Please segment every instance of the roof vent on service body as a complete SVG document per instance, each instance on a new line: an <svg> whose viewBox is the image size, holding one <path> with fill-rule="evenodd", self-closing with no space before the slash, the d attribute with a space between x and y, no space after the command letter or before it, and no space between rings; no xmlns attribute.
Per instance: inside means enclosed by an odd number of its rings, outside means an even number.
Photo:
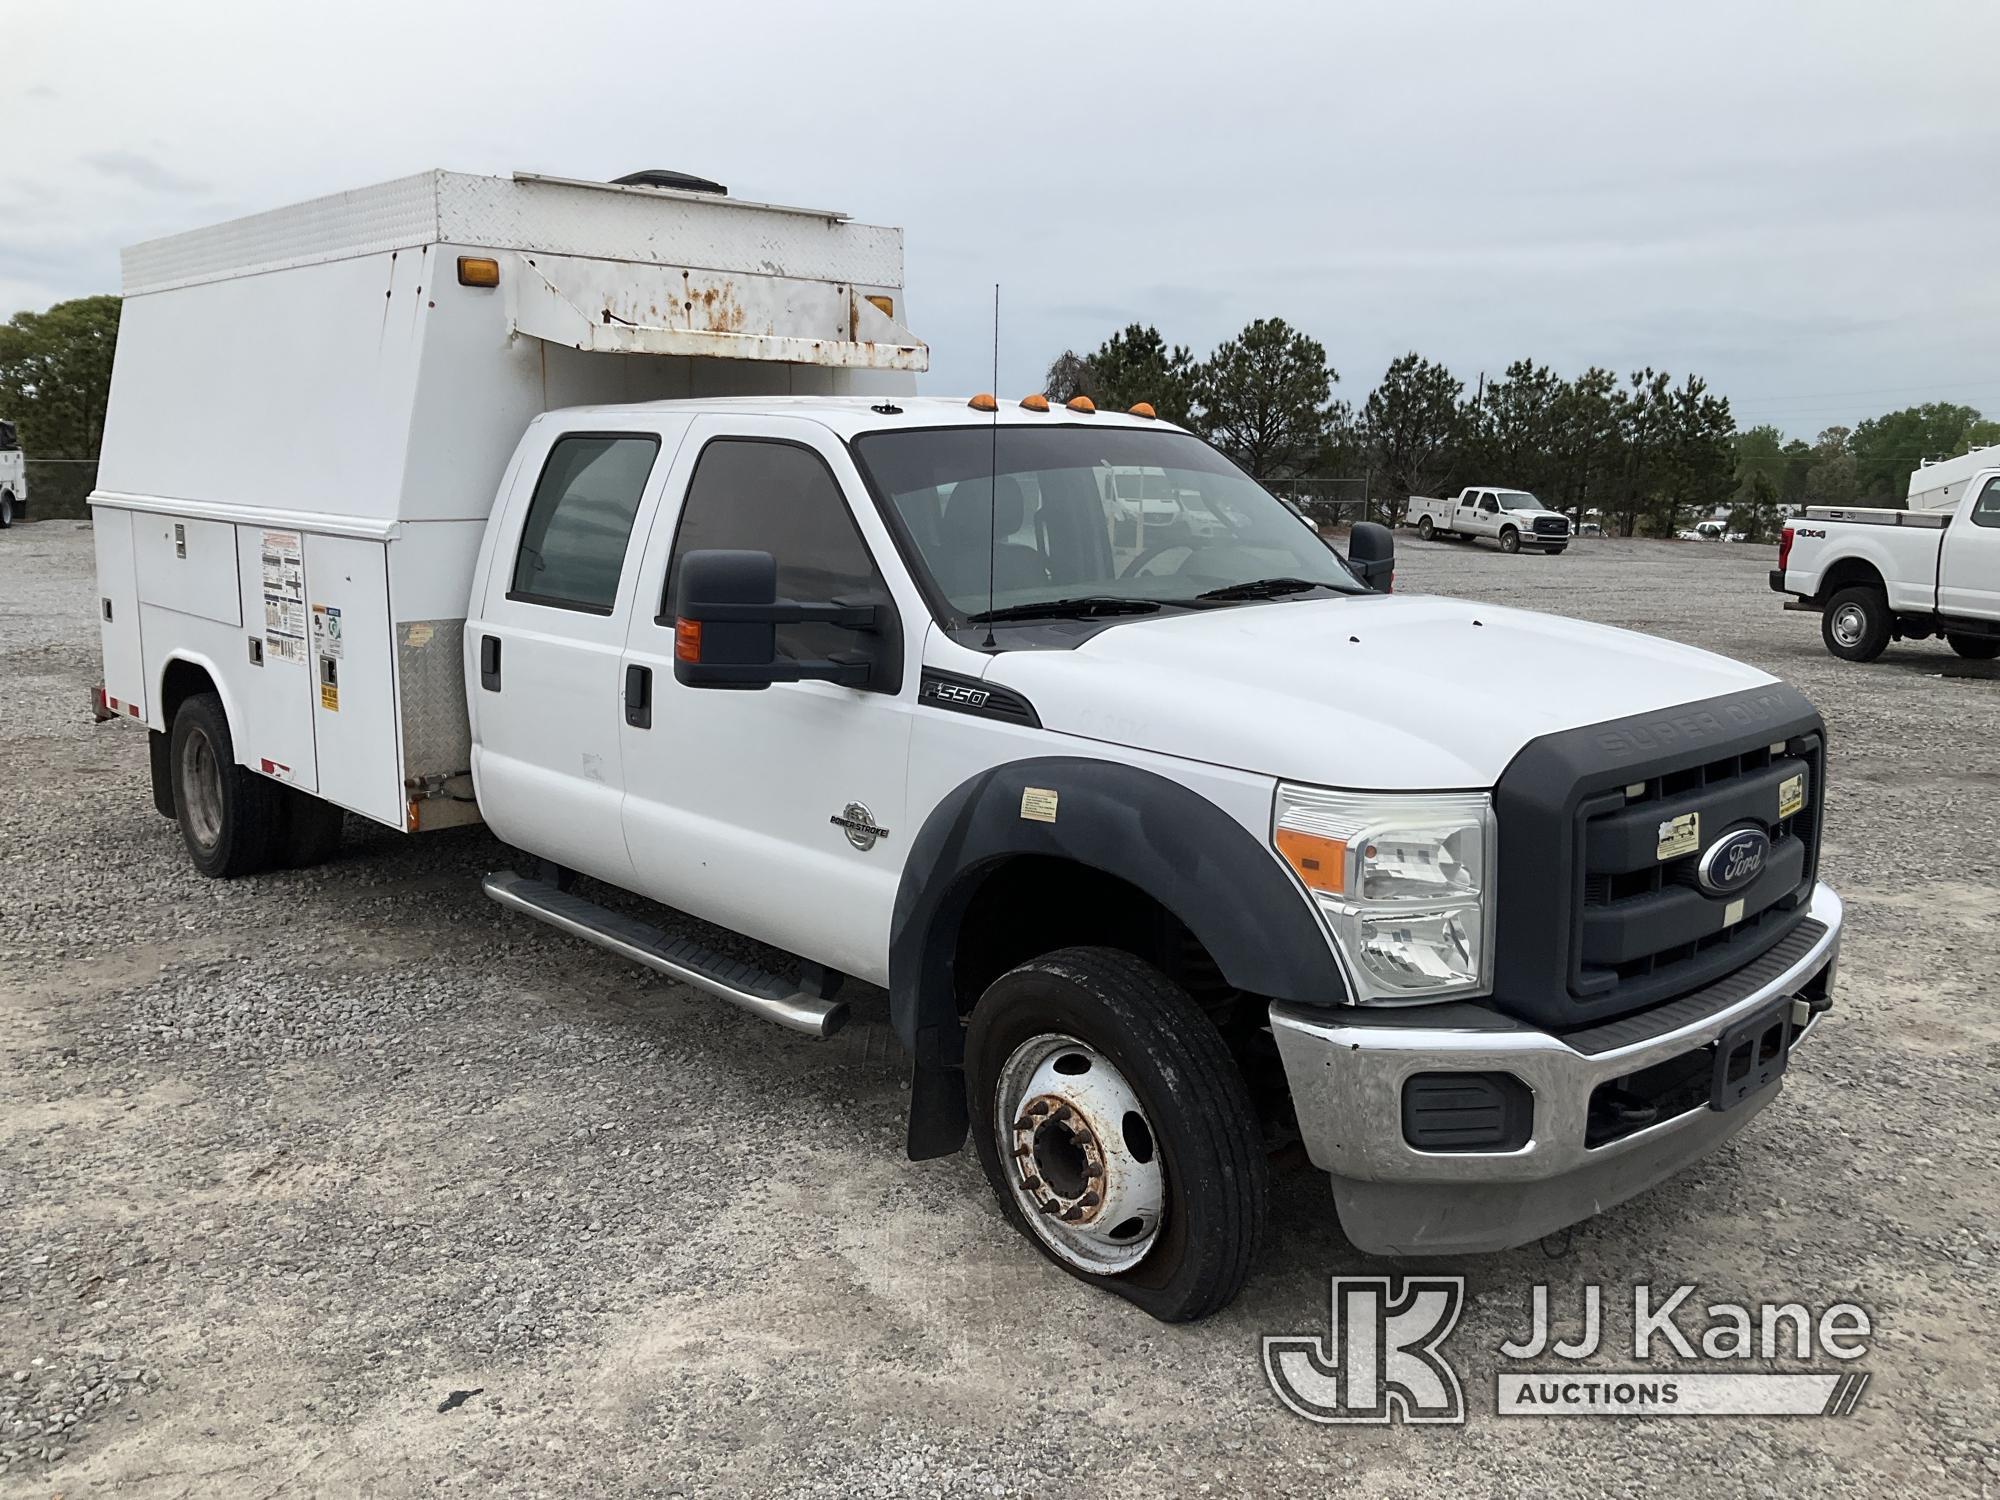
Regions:
<svg viewBox="0 0 2000 1500"><path fill-rule="evenodd" d="M726 186L708 179L688 174L662 169L651 169L631 173L613 180L613 185L638 186L715 194L721 196L727 196Z"/></svg>

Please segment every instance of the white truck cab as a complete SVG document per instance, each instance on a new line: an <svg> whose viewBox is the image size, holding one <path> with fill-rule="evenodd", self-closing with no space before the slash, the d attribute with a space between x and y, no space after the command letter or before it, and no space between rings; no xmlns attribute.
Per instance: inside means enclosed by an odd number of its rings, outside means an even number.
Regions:
<svg viewBox="0 0 2000 1500"><path fill-rule="evenodd" d="M1785 608L1820 613L1825 648L1840 659L1864 663L1877 659L1893 640L1941 638L1961 657L1984 662L2000 658L2000 449L1990 449L1916 471L1910 479L1910 509L1814 507L1782 529L1778 565L1768 577L1772 590L1789 596Z"/></svg>
<svg viewBox="0 0 2000 1500"><path fill-rule="evenodd" d="M15 521L26 517L27 489L25 457L19 446L14 423L0 419L0 529L11 527Z"/></svg>
<svg viewBox="0 0 2000 1500"><path fill-rule="evenodd" d="M1411 495L1406 515L1426 542L1438 535L1463 539L1489 538L1496 540L1503 552L1514 553L1525 549L1559 555L1571 541L1571 523L1566 515L1547 508L1528 491L1487 486L1468 486L1454 499Z"/></svg>
<svg viewBox="0 0 2000 1500"><path fill-rule="evenodd" d="M1009 1219L1051 1262L1168 1320L1214 1311L1247 1277L1263 1228L1271 1150L1293 1141L1327 1177L1347 1236L1365 1251L1426 1256L1523 1244L1637 1193L1731 1137L1774 1096L1792 1051L1830 1006L1841 905L1817 878L1825 728L1808 702L1766 673L1680 645L1608 628L1455 600L1394 595L1392 536L1362 524L1345 555L1200 439L1143 409L910 393L923 348L898 323L800 333L784 308L811 305L811 287L739 304L767 308L754 343L690 348L659 292L697 274L673 262L689 213L739 210L631 189L616 213L640 215L646 233L607 245L572 222L592 219L601 188L537 181L488 188L510 212L409 231L439 240L129 294L97 497L108 704L154 731L156 800L205 872L246 875L273 860L323 857L343 809L415 831L481 818L520 853L484 887L502 905L812 1036L847 1018L849 979L884 987L889 1021L909 1055L913 1160L956 1153L969 1137ZM900 251L864 261L842 240L863 231L826 219L796 245L787 275L821 285L849 319L900 300ZM760 941L755 965L608 908L599 887L631 892ZM257 300L268 337L233 344L214 370L181 368L199 322ZM645 245L665 266L552 267L522 225L579 253ZM244 428L249 453L203 459L203 437ZM557 287L562 339L533 333L534 308ZM201 244L139 258L185 274ZM335 450L309 439L342 428L365 440Z"/></svg>

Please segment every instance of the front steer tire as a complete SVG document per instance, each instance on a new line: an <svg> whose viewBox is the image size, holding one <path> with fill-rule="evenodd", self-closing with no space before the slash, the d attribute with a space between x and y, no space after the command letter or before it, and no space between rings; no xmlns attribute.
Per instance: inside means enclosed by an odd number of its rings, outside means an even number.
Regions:
<svg viewBox="0 0 2000 1500"><path fill-rule="evenodd" d="M1521 548L1521 543L1519 531L1511 526L1502 530L1499 537L1499 545L1502 552L1508 554L1517 554Z"/></svg>
<svg viewBox="0 0 2000 1500"><path fill-rule="evenodd" d="M1986 661L2000 658L2000 637L1951 632L1945 637L1952 650L1962 658L1975 661Z"/></svg>
<svg viewBox="0 0 2000 1500"><path fill-rule="evenodd" d="M973 1011L967 1038L966 1072L972 1132L980 1162L1007 1218L1051 1261L1089 1285L1116 1293L1165 1323L1197 1320L1227 1305L1244 1285L1261 1241L1267 1212L1268 1170L1259 1123L1242 1077L1217 1028L1185 992L1135 956L1107 948L1074 947L1040 956L1004 974L987 989ZM1054 1038L1074 1039L1079 1053L1097 1055L1137 1100L1144 1160L1156 1155L1165 1197L1144 1256L1128 1268L1100 1274L1067 1260L1050 1242L1057 1232L1031 1220L1022 1177L1037 1181L1033 1162L1017 1173L1015 1114L1027 1101L1000 1097L1010 1061ZM1071 1072L1075 1057L1053 1058L1055 1074ZM1134 1145L1127 1125L1124 1146Z"/></svg>
<svg viewBox="0 0 2000 1500"><path fill-rule="evenodd" d="M1872 662L1881 656L1890 642L1894 621L1885 596L1881 590L1864 584L1840 590L1828 600L1822 614L1822 636L1827 650L1838 659L1859 663Z"/></svg>
<svg viewBox="0 0 2000 1500"><path fill-rule="evenodd" d="M235 878L260 872L270 864L281 829L280 785L237 764L226 714L219 696L202 692L183 701L172 722L170 761L175 812L191 861L199 872L212 878Z"/></svg>

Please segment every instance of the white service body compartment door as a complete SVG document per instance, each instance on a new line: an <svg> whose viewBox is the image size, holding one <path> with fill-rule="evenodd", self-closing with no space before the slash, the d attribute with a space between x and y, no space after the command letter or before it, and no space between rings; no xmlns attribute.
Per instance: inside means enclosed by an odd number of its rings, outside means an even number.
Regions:
<svg viewBox="0 0 2000 1500"><path fill-rule="evenodd" d="M92 513L105 695L110 706L129 717L145 720L147 698L133 548L133 512L97 506Z"/></svg>
<svg viewBox="0 0 2000 1500"><path fill-rule="evenodd" d="M407 801L401 783L401 763L385 541L308 534L304 540L307 629L306 650L319 796L399 829L407 825Z"/></svg>
<svg viewBox="0 0 2000 1500"><path fill-rule="evenodd" d="M233 725L239 761L248 766L307 791L317 790L314 721L317 688L310 658L304 576L304 536L299 531L243 524L236 528L245 628L243 691L238 696L238 721Z"/></svg>
<svg viewBox="0 0 2000 1500"><path fill-rule="evenodd" d="M170 516L141 512L131 514L139 598L143 603L231 626L241 626L242 618L235 526L228 522L177 519Z"/></svg>

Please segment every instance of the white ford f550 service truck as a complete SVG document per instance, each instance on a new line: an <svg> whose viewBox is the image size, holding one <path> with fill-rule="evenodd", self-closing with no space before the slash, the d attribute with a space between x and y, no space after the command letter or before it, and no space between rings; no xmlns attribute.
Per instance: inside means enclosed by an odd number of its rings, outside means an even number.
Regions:
<svg viewBox="0 0 2000 1500"><path fill-rule="evenodd" d="M1836 657L1861 663L1876 660L1893 640L1942 637L1959 656L1982 661L2000 658L2000 449L1951 461L1957 472L1948 479L1938 477L1946 464L1920 469L1911 477L1911 510L1816 507L1782 529L1777 567L1769 575L1771 589L1790 596L1785 608L1820 612L1824 645ZM1933 508L1914 508L1920 500Z"/></svg>
<svg viewBox="0 0 2000 1500"><path fill-rule="evenodd" d="M202 870L224 876L325 853L341 809L414 831L480 817L523 857L485 882L501 904L809 1034L840 1024L847 978L880 986L912 1070L908 1154L936 1158L972 1140L1005 1214L1052 1262L1169 1320L1204 1315L1241 1286L1260 1240L1271 1150L1302 1141L1359 1247L1407 1255L1495 1249L1528 1241L1630 1197L1729 1139L1776 1094L1793 1045L1830 1005L1842 907L1817 879L1825 731L1799 693L1753 668L1657 639L1508 609L1390 593L1391 534L1363 524L1345 558L1213 448L1149 414L907 395L925 350L897 324L901 251L895 232L670 191L433 176L132 251L97 515L107 700L153 732L156 797ZM754 968L597 904L578 874L758 939L773 956ZM1174 503L1136 526L1115 475L1158 475Z"/></svg>
<svg viewBox="0 0 2000 1500"><path fill-rule="evenodd" d="M1504 552L1514 553L1524 549L1559 555L1572 539L1569 517L1546 508L1534 495L1522 490L1469 486L1454 499L1411 495L1406 516L1424 541L1440 535L1462 539L1495 538Z"/></svg>

